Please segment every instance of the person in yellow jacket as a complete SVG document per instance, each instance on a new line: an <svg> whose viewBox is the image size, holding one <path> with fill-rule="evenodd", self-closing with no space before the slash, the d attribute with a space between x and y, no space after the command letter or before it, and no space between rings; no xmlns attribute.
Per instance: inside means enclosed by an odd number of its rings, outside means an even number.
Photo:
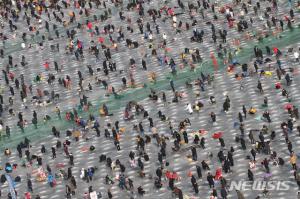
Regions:
<svg viewBox="0 0 300 199"><path fill-rule="evenodd" d="M294 170L296 170L297 157L294 153L293 151L290 158L290 162Z"/></svg>

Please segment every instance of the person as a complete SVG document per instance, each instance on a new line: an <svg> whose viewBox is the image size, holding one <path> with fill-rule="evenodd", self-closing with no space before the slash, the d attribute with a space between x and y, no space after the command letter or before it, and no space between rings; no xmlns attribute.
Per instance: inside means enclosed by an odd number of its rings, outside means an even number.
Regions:
<svg viewBox="0 0 300 199"><path fill-rule="evenodd" d="M288 147L288 151L289 149L290 155L293 151L293 147L291 141L288 141L287 145Z"/></svg>
<svg viewBox="0 0 300 199"><path fill-rule="evenodd" d="M298 173L296 173L296 179L295 177L298 187L299 190L300 188L300 175L298 171L294 171Z"/></svg>
<svg viewBox="0 0 300 199"><path fill-rule="evenodd" d="M229 111L229 107L227 102L225 101L223 104L223 110L225 113Z"/></svg>
<svg viewBox="0 0 300 199"><path fill-rule="evenodd" d="M254 180L254 176L251 170L249 168L248 170L248 177L249 181L253 181Z"/></svg>
<svg viewBox="0 0 300 199"><path fill-rule="evenodd" d="M208 172L207 179L210 189L211 188L215 187L214 186L214 178L210 172Z"/></svg>
<svg viewBox="0 0 300 199"><path fill-rule="evenodd" d="M108 198L111 199L113 198L113 196L110 189L107 190Z"/></svg>
<svg viewBox="0 0 300 199"><path fill-rule="evenodd" d="M175 92L174 81L172 80L171 79L170 84L171 88L173 92Z"/></svg>
<svg viewBox="0 0 300 199"><path fill-rule="evenodd" d="M191 182L195 192L197 195L199 192L198 185L196 181L196 179L192 174L191 178Z"/></svg>
<svg viewBox="0 0 300 199"><path fill-rule="evenodd" d="M192 155L192 159L195 161L197 161L197 152L195 147L192 147L191 149Z"/></svg>
<svg viewBox="0 0 300 199"><path fill-rule="evenodd" d="M240 111L238 114L239 122L242 123L243 123L243 117Z"/></svg>
<svg viewBox="0 0 300 199"><path fill-rule="evenodd" d="M290 76L289 73L286 73L285 78L287 86L290 86L291 82L292 81Z"/></svg>
<svg viewBox="0 0 300 199"><path fill-rule="evenodd" d="M169 178L169 182L168 185L171 190L174 190L175 186L174 188L174 183L175 179L171 178Z"/></svg>
<svg viewBox="0 0 300 199"><path fill-rule="evenodd" d="M27 181L27 187L29 192L33 192L32 182L29 178Z"/></svg>
<svg viewBox="0 0 300 199"><path fill-rule="evenodd" d="M299 62L299 52L298 51L294 51L294 57L296 62Z"/></svg>
<svg viewBox="0 0 300 199"><path fill-rule="evenodd" d="M196 165L196 169L198 178L202 178L202 174L201 167L198 165Z"/></svg>
<svg viewBox="0 0 300 199"><path fill-rule="evenodd" d="M42 154L46 153L46 149L44 145L42 145L41 148L41 152Z"/></svg>
<svg viewBox="0 0 300 199"><path fill-rule="evenodd" d="M297 162L297 157L294 153L293 151L290 156L290 162L291 164L293 169L296 170L297 168L296 164Z"/></svg>
<svg viewBox="0 0 300 199"><path fill-rule="evenodd" d="M6 131L5 129L6 133L6 134L9 139L10 135L10 127L8 126L6 126Z"/></svg>
<svg viewBox="0 0 300 199"><path fill-rule="evenodd" d="M200 141L200 146L203 148L201 149L205 149L205 138L203 136Z"/></svg>
<svg viewBox="0 0 300 199"><path fill-rule="evenodd" d="M226 188L223 186L222 185L221 191L220 191L222 199L227 199L228 194Z"/></svg>
<svg viewBox="0 0 300 199"><path fill-rule="evenodd" d="M240 190L236 190L237 195L238 199L245 199L244 195Z"/></svg>
<svg viewBox="0 0 300 199"><path fill-rule="evenodd" d="M244 104L242 107L242 109L243 113L246 120L247 114L247 110Z"/></svg>
<svg viewBox="0 0 300 199"><path fill-rule="evenodd" d="M31 199L31 195L30 192L26 192L25 195L25 199Z"/></svg>
<svg viewBox="0 0 300 199"><path fill-rule="evenodd" d="M186 104L186 109L190 115L191 113L192 115L193 111L191 103L187 103L189 104Z"/></svg>
<svg viewBox="0 0 300 199"><path fill-rule="evenodd" d="M161 179L162 175L162 168L158 168L156 171L156 176L157 174L158 179Z"/></svg>
<svg viewBox="0 0 300 199"><path fill-rule="evenodd" d="M254 161L255 161L256 153L255 149L252 148L250 152L252 156Z"/></svg>
<svg viewBox="0 0 300 199"><path fill-rule="evenodd" d="M213 123L217 122L216 121L216 114L213 112L210 113L210 114L212 122Z"/></svg>
<svg viewBox="0 0 300 199"><path fill-rule="evenodd" d="M254 131L250 130L248 136L250 140L251 145L252 144L255 144L255 140L254 137L253 132Z"/></svg>
<svg viewBox="0 0 300 199"><path fill-rule="evenodd" d="M51 148L52 152L52 159L55 159L56 157L56 149L53 147Z"/></svg>
<svg viewBox="0 0 300 199"><path fill-rule="evenodd" d="M267 107L268 105L268 98L266 97L264 97L264 106Z"/></svg>
<svg viewBox="0 0 300 199"><path fill-rule="evenodd" d="M210 103L212 104L216 104L216 100L214 96L210 96L209 100L210 98Z"/></svg>
<svg viewBox="0 0 300 199"><path fill-rule="evenodd" d="M268 175L270 172L269 164L269 160L266 158L265 158L262 163L263 163L264 168L265 166L266 172Z"/></svg>
<svg viewBox="0 0 300 199"><path fill-rule="evenodd" d="M246 150L246 145L245 141L243 137L241 137L240 140L241 146L243 150Z"/></svg>
<svg viewBox="0 0 300 199"><path fill-rule="evenodd" d="M145 193L144 189L140 186L137 188L139 194L142 195L146 194Z"/></svg>
<svg viewBox="0 0 300 199"><path fill-rule="evenodd" d="M260 93L264 93L263 92L262 84L260 80L258 80L257 88L258 88Z"/></svg>
<svg viewBox="0 0 300 199"><path fill-rule="evenodd" d="M158 189L160 189L162 186L161 180L158 178L156 178L154 182L154 186Z"/></svg>
<svg viewBox="0 0 300 199"><path fill-rule="evenodd" d="M225 142L223 138L221 137L217 140L219 140L221 147L225 148L223 147L225 147Z"/></svg>

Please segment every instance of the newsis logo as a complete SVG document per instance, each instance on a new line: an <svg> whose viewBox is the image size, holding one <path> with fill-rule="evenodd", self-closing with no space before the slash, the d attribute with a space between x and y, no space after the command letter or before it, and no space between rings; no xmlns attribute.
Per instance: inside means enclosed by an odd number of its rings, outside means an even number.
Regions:
<svg viewBox="0 0 300 199"><path fill-rule="evenodd" d="M290 190L290 185L294 184L293 183L292 181L232 181L230 182L229 191L236 190L246 191L249 190L265 190L265 189L269 191L271 190L284 191Z"/></svg>

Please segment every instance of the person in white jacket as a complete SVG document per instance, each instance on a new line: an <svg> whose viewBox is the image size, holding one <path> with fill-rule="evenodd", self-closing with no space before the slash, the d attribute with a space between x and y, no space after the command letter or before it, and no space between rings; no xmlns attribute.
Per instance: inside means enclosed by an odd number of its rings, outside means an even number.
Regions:
<svg viewBox="0 0 300 199"><path fill-rule="evenodd" d="M149 41L152 42L153 40L153 36L151 32L150 31L148 38L149 36Z"/></svg>
<svg viewBox="0 0 300 199"><path fill-rule="evenodd" d="M194 113L193 112L192 106L191 103L188 103L186 107L186 109L189 113L190 114Z"/></svg>
<svg viewBox="0 0 300 199"><path fill-rule="evenodd" d="M295 51L294 53L294 57L298 63L299 61L299 52Z"/></svg>
<svg viewBox="0 0 300 199"><path fill-rule="evenodd" d="M165 40L167 39L167 36L164 32L162 36L164 41Z"/></svg>

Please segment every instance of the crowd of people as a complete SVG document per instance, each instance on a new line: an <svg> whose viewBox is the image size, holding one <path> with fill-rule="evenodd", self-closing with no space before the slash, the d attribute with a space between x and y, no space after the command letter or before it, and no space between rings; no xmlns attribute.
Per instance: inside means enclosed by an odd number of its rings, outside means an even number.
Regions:
<svg viewBox="0 0 300 199"><path fill-rule="evenodd" d="M269 45L268 38L275 40L289 40L280 34L298 31L300 2L258 1L220 1L202 0L197 1L113 0L62 0L3 0L0 4L0 38L2 42L0 49L0 63L2 70L0 93L0 134L4 149L1 171L1 197L34 199L55 197L92 199L101 198L193 198L225 199L230 198L260 198L270 195L275 198L278 190L268 190L267 185L261 193L252 190L252 196L245 190L231 190L230 182L243 179L252 182L259 179L268 180L294 177L293 183L300 188L300 173L297 162L297 144L300 133L298 105L299 101L299 48L296 43L287 42L286 46ZM127 92L141 91L148 94L145 99L135 98L127 100ZM284 193L286 198L296 198L299 193L294 189ZM38 141L35 134L28 134L28 128L45 136ZM41 133L39 129L46 125L50 126L47 133ZM99 98L109 99L98 108ZM243 57L238 54L245 50L251 54ZM112 103L121 104L117 109L110 108ZM66 123L64 127L57 125L57 121ZM16 147L8 144L18 141ZM159 83L167 85L155 87ZM182 73L190 74L185 77ZM15 140L21 136L22 140Z"/></svg>

